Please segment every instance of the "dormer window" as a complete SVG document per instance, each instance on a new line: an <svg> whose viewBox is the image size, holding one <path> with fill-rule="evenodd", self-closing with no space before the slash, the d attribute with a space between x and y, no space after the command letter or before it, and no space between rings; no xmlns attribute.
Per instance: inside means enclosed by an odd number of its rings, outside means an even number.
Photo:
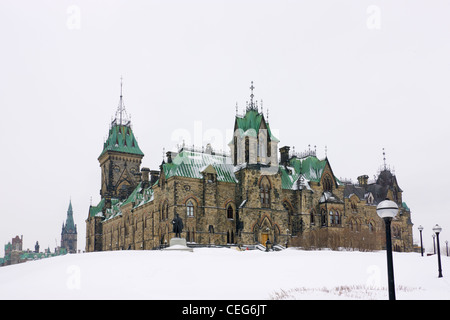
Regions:
<svg viewBox="0 0 450 320"><path fill-rule="evenodd" d="M217 180L217 173L213 166L211 165L209 165L201 171L203 178L208 183L215 183Z"/></svg>
<svg viewBox="0 0 450 320"><path fill-rule="evenodd" d="M211 173L207 173L207 179L208 183L214 183L215 181L215 174Z"/></svg>

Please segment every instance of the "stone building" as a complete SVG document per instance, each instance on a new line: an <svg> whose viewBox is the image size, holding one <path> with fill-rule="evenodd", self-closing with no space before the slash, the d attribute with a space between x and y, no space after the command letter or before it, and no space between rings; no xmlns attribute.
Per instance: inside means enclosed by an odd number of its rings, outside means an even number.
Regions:
<svg viewBox="0 0 450 320"><path fill-rule="evenodd" d="M73 215L73 211L71 201L70 201L67 214L65 225L63 221L61 236L61 248L66 249L67 253L77 253L77 227L74 223Z"/></svg>
<svg viewBox="0 0 450 320"><path fill-rule="evenodd" d="M234 135L229 144L230 155L215 153L210 146L200 150L183 147L175 152L168 152L158 171L140 167L144 153L140 150L124 108L121 94L119 107L110 127L108 138L98 159L102 174L100 191L101 199L97 206L90 206L86 224L86 251L122 250L126 249L145 250L159 248L167 244L174 235L171 222L177 213L183 220L184 227L182 235L190 245L252 245L269 243L281 246L293 244L315 246L319 245L354 248L370 241L369 249L381 249L385 246L384 224L376 212L376 205L387 197L399 205L399 213L392 223L394 249L398 251L412 251L412 226L410 210L402 200L402 191L395 176L386 165L380 169L376 181L369 181L367 175L359 175L357 183L341 182L333 172L329 158L319 159L314 149L300 153L292 152L288 146L279 147L279 140L272 134L269 123L253 100L253 84L251 95L244 115L236 115L234 121Z"/></svg>

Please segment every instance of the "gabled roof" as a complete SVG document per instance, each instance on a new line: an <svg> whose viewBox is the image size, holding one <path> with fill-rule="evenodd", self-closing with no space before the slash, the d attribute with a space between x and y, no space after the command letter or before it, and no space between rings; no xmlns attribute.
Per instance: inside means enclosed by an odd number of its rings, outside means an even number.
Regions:
<svg viewBox="0 0 450 320"><path fill-rule="evenodd" d="M130 125L120 125L113 123L109 131L108 139L104 143L103 150L99 157L108 151L112 151L119 152L144 156L143 152L140 149L137 142Z"/></svg>
<svg viewBox="0 0 450 320"><path fill-rule="evenodd" d="M256 136L261 128L261 124L267 128L268 134L271 140L271 141L275 141L280 142L276 137L274 137L270 129L269 123L265 121L263 114L254 109L248 109L244 117L236 116L235 125L234 130L239 130L242 136Z"/></svg>
<svg viewBox="0 0 450 320"><path fill-rule="evenodd" d="M164 163L162 166L165 178L167 179L173 176L179 176L200 179L204 178L202 172L210 166L217 172L217 180L223 182L229 182L236 183L237 181L234 172L234 168L229 157L225 157L221 155L215 155L206 153L184 150L183 149L172 161L172 163Z"/></svg>
<svg viewBox="0 0 450 320"><path fill-rule="evenodd" d="M310 156L300 159L296 157L292 157L289 161L290 166L287 167L281 166L280 167L282 182L282 189L292 189L293 185L300 178L300 174L308 183L309 181L316 182L320 182L322 175L327 163L327 159L320 160L315 156ZM335 177L336 180L339 184L339 180Z"/></svg>

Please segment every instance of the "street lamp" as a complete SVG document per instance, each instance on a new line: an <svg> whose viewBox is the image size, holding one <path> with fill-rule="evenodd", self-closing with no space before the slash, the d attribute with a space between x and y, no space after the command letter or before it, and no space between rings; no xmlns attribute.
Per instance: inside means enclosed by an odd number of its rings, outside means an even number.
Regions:
<svg viewBox="0 0 450 320"><path fill-rule="evenodd" d="M448 257L448 240L445 241L446 245L446 254Z"/></svg>
<svg viewBox="0 0 450 320"><path fill-rule="evenodd" d="M442 230L442 228L438 225L436 224L434 228L433 226L433 230L436 234L437 241L437 245L438 263L438 273L439 271L438 278L443 277L442 273L441 262L440 254L439 239L439 234Z"/></svg>
<svg viewBox="0 0 450 320"><path fill-rule="evenodd" d="M433 241L434 254L436 254L436 243L435 239L436 235L434 234L432 235Z"/></svg>
<svg viewBox="0 0 450 320"><path fill-rule="evenodd" d="M386 199L378 204L376 209L377 213L385 222L386 238L387 265L388 271L388 280L389 296L389 300L395 300L395 292L394 277L393 264L392 251L391 228L391 222L393 217L395 217L398 212L398 207L396 203L390 200Z"/></svg>
<svg viewBox="0 0 450 320"><path fill-rule="evenodd" d="M423 246L422 237L422 233L423 229L424 229L422 225L421 224L418 228L418 229L420 233L420 237L421 251L421 256L423 256Z"/></svg>

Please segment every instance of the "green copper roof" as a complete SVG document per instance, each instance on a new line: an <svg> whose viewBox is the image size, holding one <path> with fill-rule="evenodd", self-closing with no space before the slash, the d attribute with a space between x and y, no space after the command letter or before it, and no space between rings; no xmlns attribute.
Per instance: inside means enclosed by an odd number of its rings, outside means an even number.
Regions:
<svg viewBox="0 0 450 320"><path fill-rule="evenodd" d="M246 113L244 117L240 117L236 116L236 129L241 131L243 135L256 136L261 126L261 122L264 121L266 125L270 139L273 141L280 141L272 135L269 124L265 120L263 115L254 109L249 109Z"/></svg>
<svg viewBox="0 0 450 320"><path fill-rule="evenodd" d="M402 206L406 211L410 211L409 207L407 206L406 202L402 202Z"/></svg>
<svg viewBox="0 0 450 320"><path fill-rule="evenodd" d="M89 217L102 216L102 210L104 206L105 202L105 200L103 197L97 206L90 206L89 211Z"/></svg>
<svg viewBox="0 0 450 320"><path fill-rule="evenodd" d="M107 139L104 143L103 152L99 155L101 156L108 151L112 151L139 155L144 156L143 152L139 148L137 141L130 126L128 125L123 125L113 124L109 131L109 135Z"/></svg>
<svg viewBox="0 0 450 320"><path fill-rule="evenodd" d="M327 159L321 160L314 156L309 156L301 159L294 157L289 160L290 166L286 168L284 166L280 166L281 175L282 181L282 189L291 189L302 174L307 181L319 182L322 176L323 171L326 165Z"/></svg>
<svg viewBox="0 0 450 320"><path fill-rule="evenodd" d="M96 207L91 205L89 209L89 217L104 217L103 212L103 211L105 204L105 200L103 197ZM111 204L112 208L111 209L107 209L105 210L107 214L107 215L118 208L115 207L122 205L118 198L117 200L116 198L112 198L111 200Z"/></svg>
<svg viewBox="0 0 450 320"><path fill-rule="evenodd" d="M173 159L172 163L164 163L163 168L166 179L174 176L178 176L202 179L203 177L202 172L210 165L214 168L217 173L217 181L237 183L237 180L234 173L234 167L231 163L231 159L220 155L214 155L205 153L183 150Z"/></svg>

